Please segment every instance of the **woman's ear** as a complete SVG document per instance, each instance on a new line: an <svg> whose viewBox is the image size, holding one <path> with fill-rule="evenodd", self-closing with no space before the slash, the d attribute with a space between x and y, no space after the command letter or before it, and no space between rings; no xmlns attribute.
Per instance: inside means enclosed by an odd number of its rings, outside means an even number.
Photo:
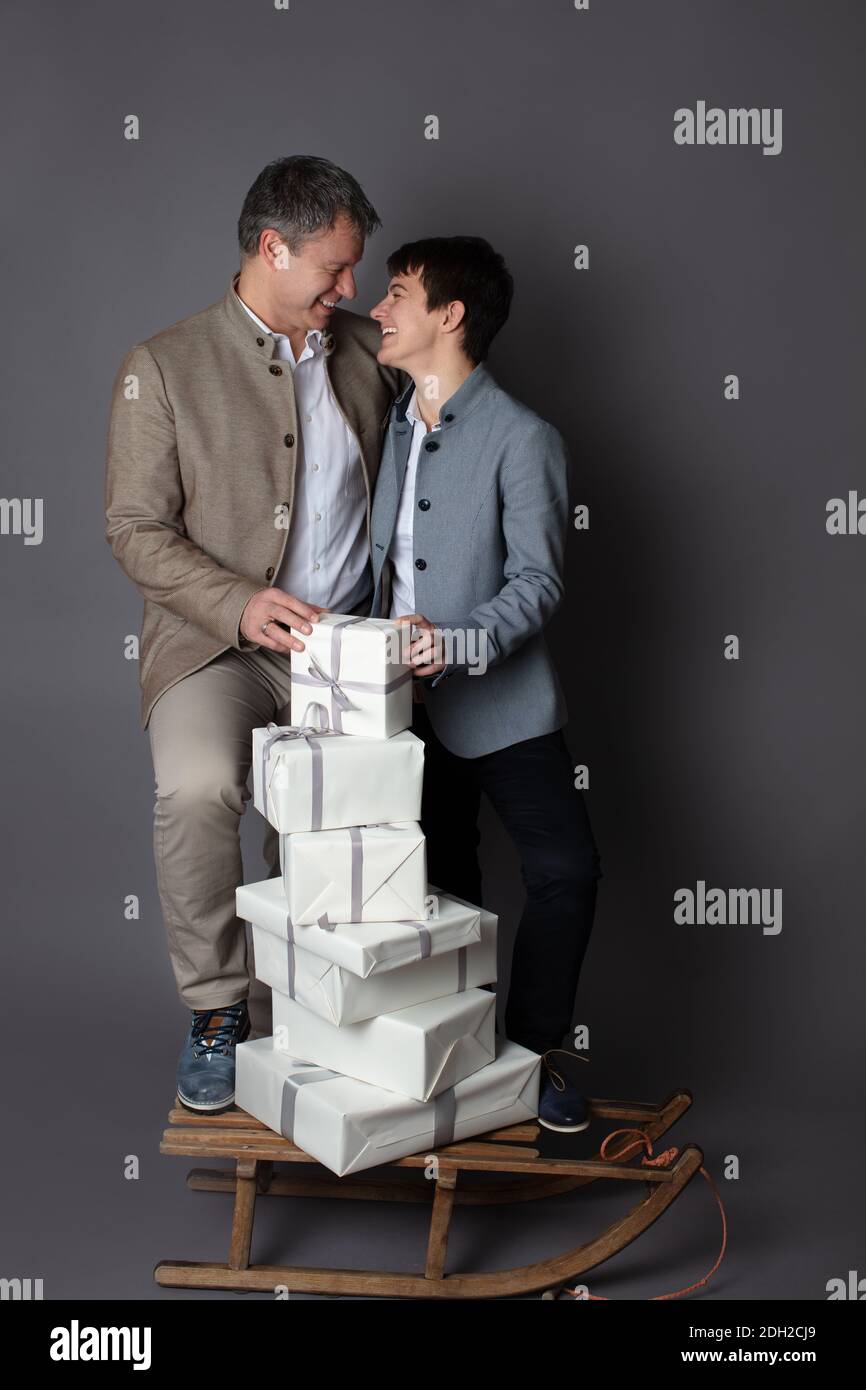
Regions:
<svg viewBox="0 0 866 1390"><path fill-rule="evenodd" d="M442 325L445 330L449 332L455 331L461 324L465 317L465 304L458 300L449 302L445 309Z"/></svg>

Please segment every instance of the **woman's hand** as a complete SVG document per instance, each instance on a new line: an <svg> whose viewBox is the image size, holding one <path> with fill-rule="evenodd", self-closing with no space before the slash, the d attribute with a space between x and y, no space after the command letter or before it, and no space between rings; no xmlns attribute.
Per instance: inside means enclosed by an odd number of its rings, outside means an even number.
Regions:
<svg viewBox="0 0 866 1390"><path fill-rule="evenodd" d="M444 669L447 664L444 658L444 644L442 634L428 618L417 613L402 616L392 619L397 624L408 624L422 630L411 641L409 649L409 662L415 675L421 677L432 675Z"/></svg>

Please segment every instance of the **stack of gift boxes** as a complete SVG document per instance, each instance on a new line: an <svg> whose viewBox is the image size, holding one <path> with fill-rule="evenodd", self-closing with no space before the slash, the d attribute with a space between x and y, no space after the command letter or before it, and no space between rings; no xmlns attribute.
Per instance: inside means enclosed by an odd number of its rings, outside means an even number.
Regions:
<svg viewBox="0 0 866 1390"><path fill-rule="evenodd" d="M279 832L281 876L237 888L237 913L252 925L257 977L273 989L273 1034L236 1047L236 1104L341 1176L537 1116L540 1056L495 1034L495 994L482 986L496 981L496 916L427 884L425 840L420 827L424 743L412 734L412 671L400 658L401 629L389 621L323 613L301 652L292 652L291 724L253 730L254 804Z"/></svg>

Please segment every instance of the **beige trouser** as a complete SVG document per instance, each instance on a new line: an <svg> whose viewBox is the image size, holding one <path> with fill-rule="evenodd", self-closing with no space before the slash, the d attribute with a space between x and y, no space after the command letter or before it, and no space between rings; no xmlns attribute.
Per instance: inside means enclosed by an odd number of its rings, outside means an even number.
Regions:
<svg viewBox="0 0 866 1390"><path fill-rule="evenodd" d="M250 798L251 730L268 722L289 723L290 657L260 647L248 653L230 649L162 693L154 706L148 726L155 774L154 845L157 879L171 960L181 1000L191 1009L213 1008L247 998L253 1036L271 1034L271 990L256 979L250 928L236 914L235 889L244 881L239 824ZM279 842L276 830L263 820L266 878L279 872Z"/></svg>

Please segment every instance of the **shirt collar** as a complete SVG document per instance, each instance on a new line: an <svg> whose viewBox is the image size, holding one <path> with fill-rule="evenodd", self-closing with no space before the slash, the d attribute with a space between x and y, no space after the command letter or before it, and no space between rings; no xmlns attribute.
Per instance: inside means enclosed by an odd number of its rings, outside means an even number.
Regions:
<svg viewBox="0 0 866 1390"><path fill-rule="evenodd" d="M269 328L254 312L237 293L237 289L232 288L238 302L255 323L266 333L270 335L276 342L288 338L286 334L279 333ZM311 336L316 337L316 347L321 348L322 330L314 328L307 331L304 341L308 343Z"/></svg>
<svg viewBox="0 0 866 1390"><path fill-rule="evenodd" d="M457 389L440 407L439 422L445 428L465 418L483 394L496 384L484 362L479 362ZM409 414L409 408L415 409L417 390L412 380L394 403L392 418L394 423L402 423ZM418 419L417 414L413 414L412 419Z"/></svg>
<svg viewBox="0 0 866 1390"><path fill-rule="evenodd" d="M422 425L426 431L428 427L426 423L418 412L417 407L417 387L413 391L406 408L406 418L410 420L414 423L418 423ZM440 428L440 424L438 423L431 428L436 429Z"/></svg>

